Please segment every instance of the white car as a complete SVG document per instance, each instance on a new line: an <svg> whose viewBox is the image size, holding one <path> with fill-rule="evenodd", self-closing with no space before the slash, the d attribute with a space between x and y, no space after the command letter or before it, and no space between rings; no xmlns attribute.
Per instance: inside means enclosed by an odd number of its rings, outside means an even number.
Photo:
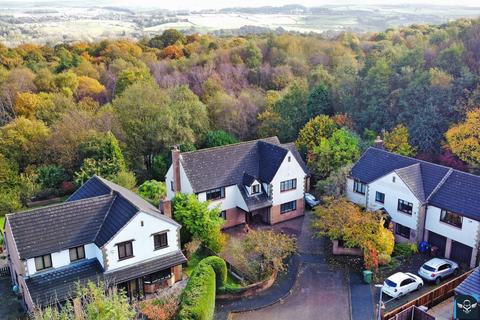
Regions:
<svg viewBox="0 0 480 320"><path fill-rule="evenodd" d="M433 258L422 265L419 270L417 274L427 281L433 281L437 284L439 284L441 280L451 275L457 275L459 272L459 268L458 264L450 260L446 259L437 258Z"/></svg>
<svg viewBox="0 0 480 320"><path fill-rule="evenodd" d="M397 272L389 277L385 280L382 288L382 292L392 297L393 298L397 298L413 291L417 290L423 286L423 280L419 277L411 273Z"/></svg>

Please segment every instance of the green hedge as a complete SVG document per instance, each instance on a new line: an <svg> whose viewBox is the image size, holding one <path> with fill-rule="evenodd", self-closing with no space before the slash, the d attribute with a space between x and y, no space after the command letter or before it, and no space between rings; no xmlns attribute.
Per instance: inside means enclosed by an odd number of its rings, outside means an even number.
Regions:
<svg viewBox="0 0 480 320"><path fill-rule="evenodd" d="M226 282L227 276L227 269L225 261L218 257L212 256L201 260L193 271L180 298L180 310L178 315L178 319L183 320L209 320L213 319L215 304L215 300L216 288L222 286Z"/></svg>
<svg viewBox="0 0 480 320"><path fill-rule="evenodd" d="M201 260L199 264L205 264L210 265L213 269L215 273L216 277L216 287L217 289L224 286L227 280L227 266L225 261L221 258L217 256L211 256Z"/></svg>

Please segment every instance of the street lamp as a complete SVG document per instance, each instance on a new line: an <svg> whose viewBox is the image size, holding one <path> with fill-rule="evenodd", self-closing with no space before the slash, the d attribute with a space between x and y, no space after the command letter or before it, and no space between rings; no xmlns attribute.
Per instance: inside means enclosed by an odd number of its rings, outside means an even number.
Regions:
<svg viewBox="0 0 480 320"><path fill-rule="evenodd" d="M382 292L383 284L375 284L375 287L380 289L379 299L377 313L377 319L380 320L381 320L381 313L383 301L382 300L382 296L383 290Z"/></svg>

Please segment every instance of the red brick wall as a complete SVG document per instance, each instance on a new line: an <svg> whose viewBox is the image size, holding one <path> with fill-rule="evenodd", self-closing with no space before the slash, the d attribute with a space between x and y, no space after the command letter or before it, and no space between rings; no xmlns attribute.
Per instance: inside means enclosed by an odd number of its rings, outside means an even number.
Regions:
<svg viewBox="0 0 480 320"><path fill-rule="evenodd" d="M281 205L273 206L271 207L270 216L270 224L275 224L284 221L288 220L304 215L304 200L302 197L301 199L297 199L296 204L297 202L297 208L295 211L291 211L283 214L280 213L280 209Z"/></svg>
<svg viewBox="0 0 480 320"><path fill-rule="evenodd" d="M223 229L235 226L240 224L244 224L245 222L245 212L242 210L238 208L233 208L226 210L226 215L227 219L222 227Z"/></svg>

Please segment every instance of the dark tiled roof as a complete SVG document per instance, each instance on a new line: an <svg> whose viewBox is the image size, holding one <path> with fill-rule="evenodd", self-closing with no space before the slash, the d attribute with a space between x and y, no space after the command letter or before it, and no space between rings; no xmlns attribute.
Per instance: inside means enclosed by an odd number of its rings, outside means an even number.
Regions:
<svg viewBox="0 0 480 320"><path fill-rule="evenodd" d="M453 170L451 174L429 200L429 203L438 207L456 212L472 219L480 221L480 176L465 173Z"/></svg>
<svg viewBox="0 0 480 320"><path fill-rule="evenodd" d="M250 175L251 174L244 173L243 180L243 185L247 186L251 186L256 179L256 178Z"/></svg>
<svg viewBox="0 0 480 320"><path fill-rule="evenodd" d="M168 268L185 263L187 260L181 251L178 251L171 254L158 257L150 259L141 263L117 269L111 272L106 272L104 277L117 284L123 282L140 277Z"/></svg>
<svg viewBox="0 0 480 320"><path fill-rule="evenodd" d="M476 267L478 268L470 274L456 289L455 287L455 293L457 294L468 295L476 295L480 294L480 267Z"/></svg>
<svg viewBox="0 0 480 320"><path fill-rule="evenodd" d="M104 195L102 196L69 202L18 213L7 215L18 250L21 258L26 259L41 255L58 251L80 245L93 242L101 226L105 216L109 209L115 196L111 195Z"/></svg>
<svg viewBox="0 0 480 320"><path fill-rule="evenodd" d="M251 211L259 209L268 207L272 205L272 202L264 192L260 193L261 194L249 196L246 189L244 185L238 185L238 187L247 206L249 211Z"/></svg>
<svg viewBox="0 0 480 320"><path fill-rule="evenodd" d="M413 193L419 200L423 202L426 200L424 191L423 182L420 163L417 163L410 166L394 170L398 175L407 185Z"/></svg>
<svg viewBox="0 0 480 320"><path fill-rule="evenodd" d="M97 282L103 278L103 270L97 259L89 259L74 263L64 267L36 274L25 281L34 303L39 306L45 306L66 300L75 296L77 283L83 286L89 281Z"/></svg>
<svg viewBox="0 0 480 320"><path fill-rule="evenodd" d="M438 207L449 210L480 221L480 176L474 175L443 166L399 155L380 149L372 147L366 150L362 156L353 167L350 173L351 177L359 180L365 183L370 183L379 178L395 170L411 189L414 194L421 200ZM423 185L423 196L421 191Z"/></svg>
<svg viewBox="0 0 480 320"><path fill-rule="evenodd" d="M66 249L83 244L94 243L101 247L109 240L129 221L140 211L153 215L176 226L180 226L177 222L165 216L152 205L131 191L119 186L99 177L94 176L81 187L64 203L42 208L35 209L25 212L6 215L12 227L12 232L21 258L25 259Z"/></svg>
<svg viewBox="0 0 480 320"><path fill-rule="evenodd" d="M138 211L138 209L129 202L123 197L121 195L117 195L110 208L109 212L107 213L98 233L95 240L95 244L99 247L103 246L107 242L134 216L135 216Z"/></svg>
<svg viewBox="0 0 480 320"><path fill-rule="evenodd" d="M202 192L211 189L243 183L245 173L254 177L258 177L262 182L269 183L274 176L288 151L293 149L292 145L281 145L277 137L256 140L235 144L219 147L205 149L189 152L181 153L181 163L192 186L194 192ZM297 152L294 157L299 161L303 168L306 167Z"/></svg>

